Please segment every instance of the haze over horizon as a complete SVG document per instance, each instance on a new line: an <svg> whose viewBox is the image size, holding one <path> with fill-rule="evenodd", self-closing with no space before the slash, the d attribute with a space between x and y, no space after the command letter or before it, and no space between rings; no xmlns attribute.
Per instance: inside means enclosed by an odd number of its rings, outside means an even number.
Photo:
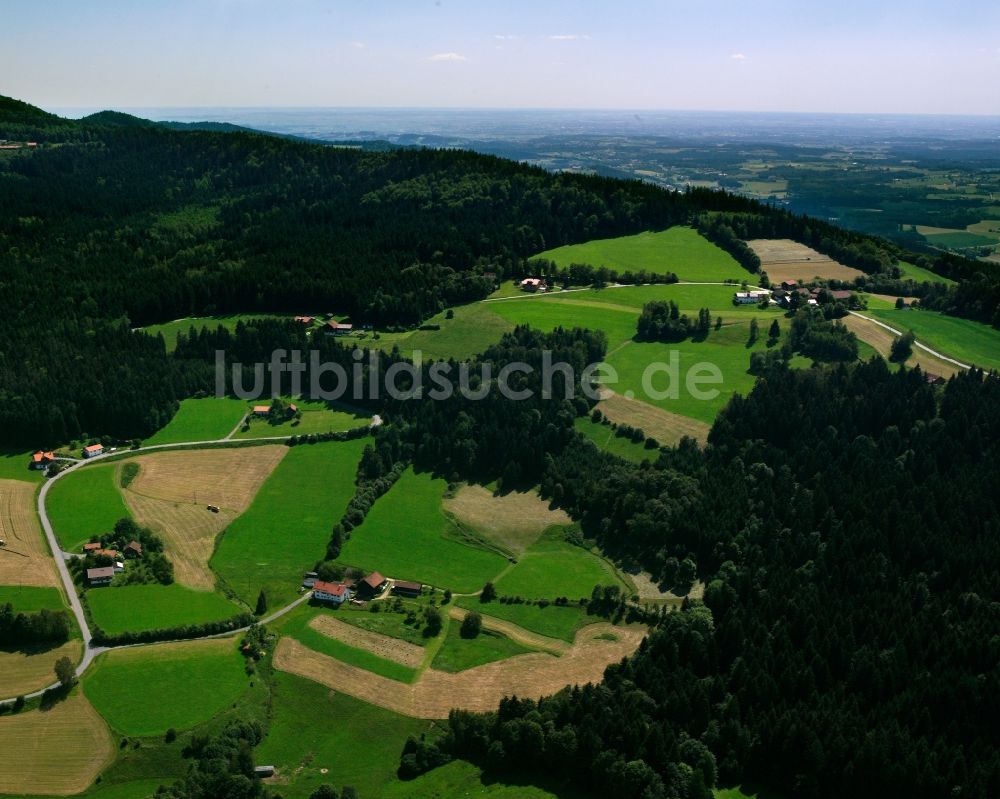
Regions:
<svg viewBox="0 0 1000 799"><path fill-rule="evenodd" d="M0 92L49 108L219 107L569 109L1000 115L1000 93L983 87L1000 85L1000 6L980 0L959 0L946 6L928 0L884 2L875 8L857 0L810 6L783 0L749 4L716 1L693 4L631 0L615 4L558 1L544 4L513 0L500 8L437 0L358 3L315 0L184 0L133 5L120 0L101 0L85 5L56 0L44 7L24 5L7 9L0 38Z"/></svg>

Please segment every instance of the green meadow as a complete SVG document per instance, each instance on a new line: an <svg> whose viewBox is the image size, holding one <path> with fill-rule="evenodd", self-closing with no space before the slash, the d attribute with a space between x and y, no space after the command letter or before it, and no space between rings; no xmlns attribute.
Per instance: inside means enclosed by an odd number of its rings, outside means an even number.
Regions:
<svg viewBox="0 0 1000 799"><path fill-rule="evenodd" d="M333 525L338 522L354 492L357 466L367 439L293 446L264 483L248 509L225 530L209 564L240 597L252 607L261 589L266 591L270 607L274 610L297 597L303 573L323 558Z"/></svg>
<svg viewBox="0 0 1000 799"><path fill-rule="evenodd" d="M676 226L660 232L645 232L636 235L590 241L580 244L564 246L539 253L536 257L553 261L562 268L574 263L586 263L597 267L604 266L620 272L644 270L656 274L676 273L681 281L715 282L729 279L744 280L754 277L739 265L730 255L707 240L690 227Z"/></svg>
<svg viewBox="0 0 1000 799"><path fill-rule="evenodd" d="M85 466L59 478L46 495L46 510L61 546L67 551L79 552L82 546L90 537L110 532L117 520L130 515L116 484L116 464L98 464Z"/></svg>
<svg viewBox="0 0 1000 799"><path fill-rule="evenodd" d="M475 638L467 639L461 637L460 630L461 624L453 619L448 628L444 642L431 663L431 667L438 670L454 673L492 662L535 651L520 644L498 633L484 629Z"/></svg>
<svg viewBox="0 0 1000 799"><path fill-rule="evenodd" d="M275 765L281 778L280 793L287 799L306 799L322 783L354 786L363 798L383 797L391 784L408 789L413 783L400 783L396 776L401 751L408 736L434 735L437 723L403 716L366 703L308 680L283 672L273 674L272 702L273 712L267 737L255 750L255 762ZM421 795L408 792L397 795L411 797Z"/></svg>
<svg viewBox="0 0 1000 799"><path fill-rule="evenodd" d="M23 586L0 586L0 606L10 603L15 612L32 613L43 609L52 610L63 610L67 608L62 594L57 588L51 587Z"/></svg>
<svg viewBox="0 0 1000 799"><path fill-rule="evenodd" d="M459 592L475 592L506 566L507 560L495 553L465 544L453 537L458 535L452 522L443 514L441 504L446 485L444 480L407 470L392 488L371 509L362 525L352 531L350 539L345 543L339 560L344 564L361 568L367 571L376 570L387 576L418 581Z"/></svg>
<svg viewBox="0 0 1000 799"><path fill-rule="evenodd" d="M378 656L367 650L353 647L339 640L323 634L308 625L309 619L327 612L337 613L340 618L339 611L308 607L294 612L293 618L282 625L281 631L283 635L293 638L311 649L358 668L404 683L411 683L415 678L417 673L415 669Z"/></svg>
<svg viewBox="0 0 1000 799"><path fill-rule="evenodd" d="M418 619L422 618L422 612L428 603L402 599L404 612L400 613L389 610L388 603L375 603L381 607L380 612L373 613L369 610L370 606L360 607L346 603L336 610L338 620L366 630L401 639L420 646L426 646L429 640L422 635L422 627L405 623L407 611L412 610L417 613Z"/></svg>
<svg viewBox="0 0 1000 799"><path fill-rule="evenodd" d="M289 419L276 424L266 418L253 416L250 412L252 403L243 406L243 411L248 413L249 429L245 431L241 428L233 435L234 439L245 439L313 434L347 430L365 425L370 422L370 417L331 408L324 402L297 399L292 401L301 412L301 419Z"/></svg>
<svg viewBox="0 0 1000 799"><path fill-rule="evenodd" d="M477 597L461 597L456 600L457 605L468 610L476 610L484 616L489 616L506 621L538 634L570 642L574 641L576 631L586 624L601 620L587 616L583 610L574 606L558 606L551 604L546 607L526 604L508 604L497 602L481 603Z"/></svg>
<svg viewBox="0 0 1000 799"><path fill-rule="evenodd" d="M575 428L586 438L594 443L600 449L635 463L640 463L644 460L654 461L658 456L658 449L647 450L642 443L634 443L629 439L615 435L615 431L608 425L594 422L587 416L575 419Z"/></svg>
<svg viewBox="0 0 1000 799"><path fill-rule="evenodd" d="M545 533L523 553L516 565L496 581L495 586L500 595L555 599L560 596L574 600L590 596L595 585L616 585L625 587L610 565L590 552L565 540L560 529L556 528Z"/></svg>
<svg viewBox="0 0 1000 799"><path fill-rule="evenodd" d="M928 310L894 310L870 310L869 315L901 331L913 330L919 343L962 362L988 369L1000 369L1000 331L985 324Z"/></svg>
<svg viewBox="0 0 1000 799"><path fill-rule="evenodd" d="M179 409L171 421L143 443L147 446L171 443L222 439L236 427L245 411L247 405L241 400L230 398L182 399Z"/></svg>
<svg viewBox="0 0 1000 799"><path fill-rule="evenodd" d="M385 786L378 795L380 799L456 799L470 797L481 799L571 799L585 799L593 794L581 793L577 787L567 787L554 793L531 784L508 784L494 776L485 777L479 768L466 761L457 760L435 769L411 781L396 781Z"/></svg>
<svg viewBox="0 0 1000 799"><path fill-rule="evenodd" d="M34 451L20 452L5 450L0 450L0 479L12 479L30 482L41 482L43 478L43 471L29 468L29 462Z"/></svg>
<svg viewBox="0 0 1000 799"><path fill-rule="evenodd" d="M114 650L101 655L83 677L83 692L113 729L124 735L147 736L162 734L168 729L185 730L205 721L238 699L248 684L243 658L238 651L235 640L216 640Z"/></svg>
<svg viewBox="0 0 1000 799"><path fill-rule="evenodd" d="M946 285L952 285L956 282L951 279L937 274L927 269L915 265L908 262L900 261L898 264L904 278L909 278L919 282L933 282L942 283Z"/></svg>
<svg viewBox="0 0 1000 799"><path fill-rule="evenodd" d="M235 330L238 324L249 320L266 318L289 319L295 314L260 312L262 313L246 313L201 317L188 317L141 328L145 332L154 336L158 334L163 335L168 353L176 348L178 333L187 334L192 326L197 330L206 327L213 330L220 326L231 331Z"/></svg>
<svg viewBox="0 0 1000 799"><path fill-rule="evenodd" d="M199 624L227 619L246 611L217 593L192 590L175 583L169 585L145 584L89 589L86 596L94 623L107 633L116 634L128 631L139 631Z"/></svg>

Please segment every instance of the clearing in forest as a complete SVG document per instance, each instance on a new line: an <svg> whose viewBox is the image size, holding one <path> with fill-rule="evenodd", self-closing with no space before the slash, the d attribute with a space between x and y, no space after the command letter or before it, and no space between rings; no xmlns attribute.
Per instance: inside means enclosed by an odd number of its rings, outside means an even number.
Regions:
<svg viewBox="0 0 1000 799"><path fill-rule="evenodd" d="M504 550L519 555L538 538L545 529L553 525L565 526L571 524L571 519L563 510L553 508L535 492L512 492L502 495L497 495L481 485L464 485L452 496L443 499L443 509L461 523L487 538L492 543Z"/></svg>
<svg viewBox="0 0 1000 799"><path fill-rule="evenodd" d="M814 278L833 279L848 281L864 275L862 271L844 265L806 245L787 239L757 239L746 242L761 259L761 269L766 272L772 284L777 285L786 280L809 281Z"/></svg>
<svg viewBox="0 0 1000 799"><path fill-rule="evenodd" d="M514 695L524 698L537 698L554 693L568 685L600 682L607 666L633 653L645 635L645 629L638 627L617 627L607 623L600 623L581 628L572 647L559 658L543 653L524 654L454 673L427 669L414 684L407 684L388 679L313 651L293 639L283 637L275 651L274 664L278 669L307 678L370 703L411 717L433 719L446 718L453 707L481 713L495 709L502 697ZM616 640L598 637L610 632Z"/></svg>
<svg viewBox="0 0 1000 799"><path fill-rule="evenodd" d="M602 392L602 398L596 407L611 421L617 424L625 424L642 430L647 437L652 437L662 445L675 445L684 437L692 438L702 444L706 441L710 426L704 422L664 410L635 399L631 399L605 388Z"/></svg>
<svg viewBox="0 0 1000 799"><path fill-rule="evenodd" d="M198 590L213 590L216 579L208 565L218 534L248 507L264 482L289 450L283 444L233 449L181 450L143 455L129 461L139 466L138 476L122 491L126 502L137 522L151 528L163 538L167 555L174 565L176 579L179 584ZM219 508L218 513L208 510L209 503Z"/></svg>
<svg viewBox="0 0 1000 799"><path fill-rule="evenodd" d="M78 690L48 710L35 710L0 717L0 752L4 752L6 767L0 769L0 794L69 796L83 792L112 760L115 752L112 737L105 722ZM16 762L11 756L16 752Z"/></svg>
<svg viewBox="0 0 1000 799"><path fill-rule="evenodd" d="M0 479L0 537L5 543L0 549L0 585L56 586L58 582L54 564L39 523L34 504L35 485L21 480Z"/></svg>

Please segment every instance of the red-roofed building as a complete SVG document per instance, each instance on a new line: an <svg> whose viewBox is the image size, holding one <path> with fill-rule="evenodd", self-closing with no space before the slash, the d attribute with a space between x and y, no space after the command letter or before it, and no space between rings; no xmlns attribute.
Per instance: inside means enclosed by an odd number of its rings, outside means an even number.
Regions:
<svg viewBox="0 0 1000 799"><path fill-rule="evenodd" d="M125 557L142 557L142 545L137 541L133 540L124 547L124 553Z"/></svg>
<svg viewBox="0 0 1000 799"><path fill-rule="evenodd" d="M253 408L253 414L259 416L267 416L270 412L270 405L255 405Z"/></svg>
<svg viewBox="0 0 1000 799"><path fill-rule="evenodd" d="M353 330L353 324L341 323L331 320L324 325L324 334L339 336L350 334Z"/></svg>
<svg viewBox="0 0 1000 799"><path fill-rule="evenodd" d="M32 456L31 468L36 469L45 469L55 458L54 453L50 451L37 451Z"/></svg>
<svg viewBox="0 0 1000 799"><path fill-rule="evenodd" d="M314 317L310 316L295 316L293 320L295 322L307 326L311 326L315 321Z"/></svg>
<svg viewBox="0 0 1000 799"><path fill-rule="evenodd" d="M338 582L327 582L317 580L313 585L313 598L318 601L340 604L350 597L350 592L345 584Z"/></svg>
<svg viewBox="0 0 1000 799"><path fill-rule="evenodd" d="M377 572L372 572L361 581L358 586L358 593L367 597L374 597L381 593L386 584L387 580L384 576Z"/></svg>
<svg viewBox="0 0 1000 799"><path fill-rule="evenodd" d="M95 552L103 548L101 542L92 542L84 544L83 549L84 553L90 553Z"/></svg>
<svg viewBox="0 0 1000 799"><path fill-rule="evenodd" d="M522 291L533 292L545 291L546 287L546 284L544 280L539 278L525 278L520 283L520 287Z"/></svg>
<svg viewBox="0 0 1000 799"><path fill-rule="evenodd" d="M103 454L104 450L102 444L95 444L83 448L83 458L92 458Z"/></svg>

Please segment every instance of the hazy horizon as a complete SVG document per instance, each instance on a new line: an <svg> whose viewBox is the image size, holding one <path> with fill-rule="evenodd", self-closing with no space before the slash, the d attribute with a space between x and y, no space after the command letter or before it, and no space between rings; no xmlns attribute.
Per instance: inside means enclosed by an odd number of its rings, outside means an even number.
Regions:
<svg viewBox="0 0 1000 799"><path fill-rule="evenodd" d="M776 0L751 4L711 0L698 4L631 0L615 3L511 0L501 6L433 0L336 3L319 0L157 0L139 5L119 0L99 0L86 4L55 0L43 6L27 4L6 9L0 43L1 92L45 107L130 108L141 107L598 109L744 112L993 116L1000 114L1000 93L983 87L1000 85L1000 5L979 0L961 0L945 5L930 0L813 4Z"/></svg>

